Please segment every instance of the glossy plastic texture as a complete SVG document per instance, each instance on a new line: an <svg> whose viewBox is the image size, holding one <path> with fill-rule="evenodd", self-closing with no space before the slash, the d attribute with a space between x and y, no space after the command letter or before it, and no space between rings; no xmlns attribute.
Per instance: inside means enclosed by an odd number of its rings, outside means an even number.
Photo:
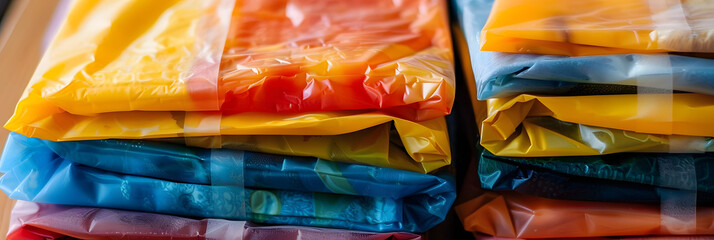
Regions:
<svg viewBox="0 0 714 240"><path fill-rule="evenodd" d="M627 152L670 152L691 153L714 152L714 139L710 137L705 137L674 135L649 134L577 124L562 121L549 117L527 117L520 122L521 125L511 130L512 135L502 138L483 140L487 135L483 135L481 145L495 154L501 156L524 157L573 156L597 155Z"/></svg>
<svg viewBox="0 0 714 240"><path fill-rule="evenodd" d="M354 109L381 109L393 115L416 121L426 120L446 115L450 112L454 97L454 83L453 57L446 5L444 0L393 1L389 0L329 0L325 1L305 0L276 0L260 1L238 0L221 65L219 94L224 97L221 109L233 112L306 112Z"/></svg>
<svg viewBox="0 0 714 240"><path fill-rule="evenodd" d="M397 137L409 156L418 163L403 165L397 163L386 166L423 172L427 172L450 163L451 156L446 123L442 117L418 123L386 115L380 112L362 111L324 112L319 113L286 115L261 113L247 113L226 115L216 112L147 112L135 111L133 112L99 114L94 116L82 116L63 113L36 125L24 127L16 130L23 135L56 141L103 139L114 138L126 139L222 136L230 135L228 142L236 135L243 136L271 135L276 136L318 136L338 135L350 133L385 124L392 124L398 136L390 137L390 142L398 142ZM385 161L377 164L378 158L373 158L370 164L385 166ZM298 151L311 151L316 148L323 149L330 146L318 146ZM292 150L281 149L275 153L287 153ZM313 156L326 150L314 151ZM194 144L194 140L187 140L190 144ZM350 144L354 147L358 140ZM378 140L370 136L368 139ZM420 164L424 167L416 166Z"/></svg>
<svg viewBox="0 0 714 240"><path fill-rule="evenodd" d="M653 52L714 52L714 5L708 0L582 0L578 1L558 0L533 1L525 0L496 0L491 13L482 33L482 50L487 51L567 55L573 56Z"/></svg>
<svg viewBox="0 0 714 240"><path fill-rule="evenodd" d="M650 103L640 103L637 95L629 94L625 95L609 95L587 96L552 97L528 95L522 95L512 98L488 99L488 117L482 125L483 136L482 140L491 140L492 133L501 133L501 137L508 136L523 118L530 116L550 116L562 121L600 127L654 134L700 136L714 137L714 127L710 121L714 116L714 96L710 96L698 94L673 94L671 106L671 118L661 117L668 112L664 105L659 108L641 108L640 104L649 107ZM663 96L662 101L669 99Z"/></svg>
<svg viewBox="0 0 714 240"><path fill-rule="evenodd" d="M524 98L548 98L558 101L558 112L570 116L575 115L581 119L594 120L605 117L611 117L616 115L597 116L611 111L615 114L630 115L630 111L639 112L637 95L603 96L583 96L582 99L589 99L586 107L581 108L581 97L544 97L524 95L518 97L493 99L489 101L481 101L477 99L477 85L472 71L465 71L466 83L479 130L482 134L480 144L490 151L499 156L527 157L596 155L626 152L684 152L697 153L714 151L714 141L711 137L653 134L641 133L630 130L623 130L562 121L552 117L538 116L554 114L536 102L516 103L515 99ZM456 40L464 69L470 69L471 64L466 40L457 28ZM640 117L655 116L651 119L671 119L671 112L663 108L656 108L651 112L643 111ZM507 114L500 118L495 118L496 109L500 110L504 108L501 104L510 101L514 104ZM673 102L668 102L667 94L653 103L642 102L645 107L657 107L657 103L665 103L661 106L673 106ZM623 97L636 102L626 104L630 109L620 109L621 102L615 103L614 99L626 100ZM659 130L671 130L672 123L660 123ZM696 112L692 109L684 108L679 110L689 116ZM620 120L616 122L597 121L612 127L618 124ZM695 102L689 102L698 108L709 108L708 104L699 105ZM495 119L498 123L494 128L493 123L485 122L487 118ZM709 99L706 95L695 95L702 98ZM484 127L492 132L483 132ZM583 108L582 114L575 112ZM636 118L628 118L637 122ZM575 102L568 102L570 98Z"/></svg>
<svg viewBox="0 0 714 240"><path fill-rule="evenodd" d="M466 39L471 57L472 67L477 85L477 95L480 100L496 97L508 97L525 93L555 95L588 95L626 93L636 93L638 83L655 82L663 77L671 77L673 90L714 95L714 80L714 60L696 57L662 54L629 54L575 57L552 55L518 54L480 51L480 35L494 1L490 0L454 0L454 6ZM664 66L660 62L668 62L670 67Z"/></svg>
<svg viewBox="0 0 714 240"><path fill-rule="evenodd" d="M377 126L349 133L337 135L254 135L235 135L155 139L157 141L166 142L204 148L219 148L243 150L256 152L295 156L307 156L336 161L351 163L355 163L427 173L447 165L452 161L449 152L431 151L437 148L420 147L415 149L413 143L404 144L395 129L391 129L392 124L386 123ZM405 151L405 147L411 150Z"/></svg>
<svg viewBox="0 0 714 240"><path fill-rule="evenodd" d="M490 190L512 190L525 194L555 199L590 201L647 203L659 204L662 192L674 189L679 190L696 190L696 204L710 206L714 205L714 182L710 174L714 169L714 154L644 154L640 153L577 157L529 158L515 158L499 157L485 151L479 160L478 173L482 188ZM691 178L689 170L690 165L694 172L696 189L692 189L685 178ZM670 163L681 164L670 167L662 167ZM667 172L663 173L664 168Z"/></svg>
<svg viewBox="0 0 714 240"><path fill-rule="evenodd" d="M672 235L681 231L673 232L661 224L668 221L666 215L660 215L660 204L642 204L555 200L508 192L501 193L491 192L487 192L455 207L457 213L464 224L466 230L479 232L494 236L516 238L562 238L618 236L657 235ZM696 214L696 229L684 235L714 235L714 208L698 207Z"/></svg>
<svg viewBox="0 0 714 240"><path fill-rule="evenodd" d="M677 215L662 212L664 205L583 201L557 200L537 197L509 191L496 192L483 190L477 172L477 158L469 167L456 204L455 210L464 225L465 230L498 237L513 238L564 238L661 235L714 235L714 208L708 207L691 206L693 212L691 216L694 224L683 226ZM671 173L684 173L689 171L675 171ZM683 177L683 181L692 180ZM693 168L694 164L687 167Z"/></svg>
<svg viewBox="0 0 714 240"><path fill-rule="evenodd" d="M134 210L199 217L211 217L254 221L264 223L318 226L383 232L394 231L422 232L442 221L456 196L452 177L447 174L431 175L378 167L339 163L312 158L293 157L228 150L210 150L159 143L114 140L57 142L29 138L13 133L7 144L0 163L0 170L5 173L0 179L0 188L12 198L49 203ZM243 167L245 188L221 181L236 167ZM242 166L225 165L212 157L216 151L228 156L241 156Z"/></svg>
<svg viewBox="0 0 714 240"><path fill-rule="evenodd" d="M388 114L412 120L422 121L442 117L450 112L454 96L453 56L445 2L441 0L395 1L387 0L351 1L273 0L260 2L221 0L206 1L190 0L149 3L138 1L119 3L104 1L80 1L72 6L67 18L36 72L7 127L15 131L56 119L60 115L93 116L100 113L121 114L132 111L222 111L228 114L243 112L287 113L371 109L381 109ZM142 14L141 24L134 20Z"/></svg>
<svg viewBox="0 0 714 240"><path fill-rule="evenodd" d="M82 1L73 1L67 16L40 63L16 109L16 117L28 124L65 111L88 115L98 112L141 110L163 110L161 106L176 110L190 109L195 110L215 110L218 106L216 88L221 56L228 31L234 0L174 0L157 2L136 0L128 1ZM190 86L199 85L213 85L211 89L197 89ZM194 95L210 95L201 101L194 100Z"/></svg>
<svg viewBox="0 0 714 240"><path fill-rule="evenodd" d="M409 233L377 233L330 229L290 226L261 226L241 221L231 221L219 219L206 219L198 220L168 215L97 208L78 207L18 201L12 212L11 227L7 240L41 239L45 240L58 239L65 237L100 240L119 239L173 239L192 239L196 240L209 239L243 240L256 239L294 240L305 239L339 239L362 240L418 240L422 238L418 235Z"/></svg>
<svg viewBox="0 0 714 240"><path fill-rule="evenodd" d="M654 102L640 101L638 94L565 97L555 97L524 95L511 98L489 99L484 106L487 112L480 124L481 144L490 151L499 156L560 156L589 155L631 151L662 152L698 152L711 151L712 145L711 137L714 133L710 120L714 115L714 96L675 93L671 95L665 95ZM649 99L657 98L657 94L648 94Z"/></svg>

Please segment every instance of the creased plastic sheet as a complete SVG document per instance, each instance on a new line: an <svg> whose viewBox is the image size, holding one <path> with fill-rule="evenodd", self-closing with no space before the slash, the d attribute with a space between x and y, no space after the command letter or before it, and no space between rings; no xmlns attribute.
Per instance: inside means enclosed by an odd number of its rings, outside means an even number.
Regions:
<svg viewBox="0 0 714 240"><path fill-rule="evenodd" d="M490 190L512 190L520 193L554 199L611 202L624 202L660 204L662 195L672 190L696 190L696 204L702 206L714 206L713 182L710 173L714 171L713 154L644 154L640 153L577 157L527 158L499 157L485 151L479 160L478 173L482 188ZM684 171L675 169L686 169L691 161L694 170L693 174L686 172L688 176L695 176L696 185L682 179ZM673 167L669 163L675 163Z"/></svg>
<svg viewBox="0 0 714 240"><path fill-rule="evenodd" d="M336 135L234 135L155 139L157 141L167 142L205 148L223 148L295 156L309 156L323 159L343 162L364 164L427 173L449 164L451 158L448 152L441 152L436 146L432 147L426 146L417 148L414 141L404 144L395 129L391 129L393 124L385 123L359 131Z"/></svg>
<svg viewBox="0 0 714 240"><path fill-rule="evenodd" d="M714 208L694 205L690 206L695 212L692 216L695 224L685 231L675 228L681 226L677 215L662 212L661 204L647 204L562 200L544 198L508 191L490 191L482 189L476 166L477 162L473 160L454 209L464 225L465 230L498 237L513 238L570 238L620 236L677 235L683 236L698 235L714 235ZM658 167L659 173L676 174L670 178L675 185L688 181L697 179L691 178L695 173L675 168L668 170ZM659 174L659 179L666 179L667 175ZM691 174L686 176L675 175L684 172ZM656 163L661 164L666 162L658 159ZM688 163L682 166L692 166Z"/></svg>
<svg viewBox="0 0 714 240"><path fill-rule="evenodd" d="M524 93L556 95L587 95L610 94L637 93L636 85L671 73L673 80L673 90L714 95L714 82L710 81L714 76L714 60L696 57L662 54L629 54L575 57L552 55L518 54L480 51L480 35L494 1L490 0L453 0L467 43L473 64L467 68L473 68L477 85L477 95L480 100L496 97L508 97ZM653 58L667 58L672 68L668 69L650 60Z"/></svg>
<svg viewBox="0 0 714 240"><path fill-rule="evenodd" d="M223 48L228 31L234 0L216 0L126 1L93 1L82 0L73 2L65 20L40 63L16 109L17 116L28 123L43 119L56 113L67 111L89 114L96 112L127 110L158 110L163 105L175 109L214 110L218 107L217 80ZM198 84L211 85L210 89L198 89L190 87ZM194 100L191 96L200 94L207 97ZM162 91L168 94L156 95Z"/></svg>
<svg viewBox="0 0 714 240"><path fill-rule="evenodd" d="M480 122L481 144L490 151L499 156L563 156L604 154L608 153L637 151L648 152L687 152L691 153L711 151L714 132L710 120L714 115L714 97L697 94L662 94L662 97L671 97L672 101L667 107L659 107L647 102L639 103L639 94L599 96L556 97L525 95L509 98L488 99L485 107L487 112ZM658 99L657 93L651 93L647 97Z"/></svg>
<svg viewBox="0 0 714 240"><path fill-rule="evenodd" d="M200 217L245 220L263 223L317 226L384 232L395 231L422 232L442 221L456 196L452 177L446 173L431 175L393 169L333 162L315 158L293 157L220 149L225 156L242 155L244 188L217 179L229 179L235 165L223 165L232 161L214 161L215 150L204 149L152 142L114 140L57 142L29 138L12 133L0 162L0 170L5 173L0 179L0 188L13 199L71 205L112 208Z"/></svg>
<svg viewBox="0 0 714 240"><path fill-rule="evenodd" d="M714 5L708 0L591 0L578 1L558 0L535 1L520 0L497 0L482 33L482 50L506 52L569 55L573 56L649 52L714 52Z"/></svg>
<svg viewBox="0 0 714 240"><path fill-rule="evenodd" d="M477 96L477 84L473 79L475 73L466 70L466 82L481 136L480 144L496 155L518 157L567 156L597 155L626 152L666 152L697 153L714 151L714 141L707 133L711 126L707 124L712 104L707 104L712 100L711 96L699 94L660 94L673 102L666 104L667 108L658 108L653 103L641 102L638 94L582 96L542 96L525 94L514 97L490 99L486 101L478 101ZM467 42L457 29L456 43L465 69L469 69L472 63L467 50ZM654 92L650 97L661 101ZM693 136L682 134L686 132L694 132ZM672 135L654 133L679 133ZM644 107L653 107L646 112ZM693 125L685 126L690 120ZM665 114L673 115L661 118Z"/></svg>
<svg viewBox="0 0 714 240"><path fill-rule="evenodd" d="M671 73L666 70L672 71L674 90L681 92L688 92L714 95L714 84L710 80L714 75L714 60L683 56L659 54L648 54L610 55L586 57L565 57L549 55L533 55L484 52L477 54L489 59L479 60L479 65L473 66L477 72L478 93L481 100L493 97L508 97L524 93L535 94L560 95L586 95L629 94L636 93L636 86L638 81L646 81ZM650 58L666 59L671 62L671 69L651 63Z"/></svg>
<svg viewBox="0 0 714 240"><path fill-rule="evenodd" d="M316 110L298 106L276 113L233 113L241 109L206 112L164 111L161 106L174 110L214 110L223 108L211 107L217 82L222 84L224 77L218 78L219 59L208 61L214 65L201 67L201 75L215 71L216 76L197 80L191 77L184 83L182 79L167 78L171 86L153 85L153 77L141 84L125 70L118 71L119 77L99 77L78 85L73 75L61 79L72 82L72 86L65 86L49 77L33 80L17 110L18 115L29 116L35 111L44 115L26 122L11 120L5 127L28 136L59 141L116 138L143 138L202 137L189 139L190 145L214 148L219 140L227 145L236 145L237 138L261 139L259 149L270 153L306 155L341 161L356 162L421 172L428 172L450 163L450 155L444 121L437 117L450 112L453 96L453 63L448 28L440 26L446 24L445 5L442 1L411 1L407 2L377 1L370 8L384 11L363 11L369 4L363 1L358 4L339 1L330 4L312 1L238 2L232 16L229 1L183 1L196 9L203 5L207 12L194 15L186 21L168 21L177 34L191 35L210 27L210 33L230 35L228 44L225 35L218 45L203 48L203 54L224 56L222 75L226 73L226 87L245 88L257 100L222 105L248 108L283 96L282 81L297 76L317 79L308 83L310 89L333 82L333 91L344 83L326 76L350 79L349 86L357 84L353 72L361 66L367 66L373 75L368 80L377 90L410 95L371 96L376 98L362 98L342 92L331 95L330 104L348 104L355 101L402 99L411 103L406 108L379 106L386 112L365 110L295 113ZM351 150L364 149L355 142L339 150L332 148L331 139L346 138L349 133L392 122L398 133L388 140L394 144L386 146L383 132L379 132L380 153L387 156L364 157ZM71 8L70 15L60 31L71 32L73 28L92 27L87 34L101 36L104 28L86 24L85 18L99 18L110 24L119 20L100 14L109 3L93 5L81 1ZM125 64L122 57L143 59L156 66L146 51L135 51L132 44L147 40L139 36L123 36L129 39L108 39L129 46L101 71L108 71L109 66ZM442 112L419 124L388 115L417 106L440 107ZM58 53L46 55L47 62L60 61L47 70L83 71L67 67L72 61L58 57L68 51L61 47L82 47L68 43L55 48L61 42L71 42L59 36L51 48ZM308 13L326 5L337 9L318 16L335 17L333 24L317 21L314 14L304 15L303 24L285 25L304 11ZM174 8L164 9L134 6L139 2L121 9L112 10L128 14L141 10L167 18L172 17ZM296 143L298 137L326 139L301 145L300 149L287 149L296 145L263 144L275 140ZM257 24L267 24L271 31L256 35L242 31ZM161 94L187 98L204 107L183 107L175 99ZM64 100L68 106L50 107L42 102L55 98ZM281 73L264 81L253 76L242 80L245 75L270 73ZM195 76L192 71L177 67L178 75ZM310 96L319 97L330 89L317 89ZM112 26L112 31L124 32L128 26ZM162 30L163 25L149 26L148 32ZM231 93L232 102L247 95ZM375 136L364 136L359 143L364 143ZM102 100L86 97L87 94L109 99ZM283 15L270 15L265 12L283 9L275 12ZM416 114L430 115L433 111L426 110ZM419 103L420 96L427 96L428 101ZM209 138L217 135L235 135L223 138ZM443 76L449 76L434 83L429 81ZM360 42L347 41L361 35ZM225 54L221 55L224 43L228 45ZM321 39L331 44L316 45ZM156 46L147 43L142 46L148 49ZM52 91L60 91L63 95L53 96ZM197 95L208 103L195 101ZM360 65L359 61L372 61L367 65ZM398 81L406 81L406 91ZM252 64L267 68L245 67ZM314 101L308 101L310 106L317 106ZM324 50L333 53L324 56ZM274 32L279 25L283 30Z"/></svg>
<svg viewBox="0 0 714 240"><path fill-rule="evenodd" d="M445 0L400 1L382 0L325 1L283 0L256 1L202 0L167 1L160 3L133 1L118 3L109 0L97 1L82 0L73 5L66 20L39 66L7 127L14 131L51 121L64 113L85 116L107 113L123 114L132 111L152 111L157 114L169 111L222 111L228 114L241 112L296 113L368 109L381 109L389 114L407 119L421 121L442 117L450 112L454 96L453 56ZM141 16L142 22L136 22L137 16Z"/></svg>
<svg viewBox="0 0 714 240"><path fill-rule="evenodd" d="M7 240L18 239L61 239L65 237L70 237L82 239L227 239L239 240L244 239L279 239L283 240L316 239L387 240L385 239L415 240L422 239L419 235L399 232L395 233L376 233L292 226L261 226L241 221L231 221L219 219L206 219L198 220L168 215L97 208L77 207L19 201L13 210L11 221L11 228Z"/></svg>
<svg viewBox="0 0 714 240"><path fill-rule="evenodd" d="M395 1L389 0L333 0L323 1L301 0L279 0L257 1L238 0L222 62L219 91L224 97L222 109L230 111L272 112L303 112L354 109L380 109L403 118L420 121L442 116L449 113L454 99L454 82L453 61L446 3L442 0Z"/></svg>
<svg viewBox="0 0 714 240"><path fill-rule="evenodd" d="M529 157L550 156L578 156L595 155L628 152L671 152L669 151L696 153L714 151L714 140L710 137L705 137L674 135L647 134L621 130L597 127L560 121L549 117L530 117L523 120L512 136L504 140L493 140L480 143L495 154L501 156ZM529 141L532 139L539 139L539 141Z"/></svg>
<svg viewBox="0 0 714 240"><path fill-rule="evenodd" d="M486 192L478 197L459 205L455 208L463 222L466 230L479 232L500 237L539 238L590 237L640 235L677 235L672 232L662 231L668 228L663 227L662 223L667 216L660 214L660 205L621 203L556 200L536 197L509 192L498 193L494 192ZM713 222L714 208L698 207L696 217L696 231L692 234L703 235L714 234Z"/></svg>
<svg viewBox="0 0 714 240"><path fill-rule="evenodd" d="M640 108L638 94L591 96L553 97L529 95L522 95L512 98L488 99L488 117L482 125L483 139L491 140L492 132L497 132L504 137L515 128L522 119L529 116L550 116L563 121L600 127L634 131L644 133L672 135L707 136L714 136L714 129L710 121L714 115L714 97L697 94L672 94L672 109ZM669 111L673 114L671 120L653 118ZM672 124L672 127L661 127Z"/></svg>
<svg viewBox="0 0 714 240"><path fill-rule="evenodd" d="M360 148L356 144L371 140L377 141L379 137L365 135L356 132L386 124L392 124L397 133L388 139L401 148L390 150L390 154L398 154L396 150L405 151L414 161L407 163L396 158L387 162L376 157L365 163L422 172L427 172L449 164L451 160L448 135L444 118L438 118L418 123L386 115L380 112L364 111L349 111L286 115L262 113L223 114L216 112L146 112L137 111L121 113L106 113L93 116L82 116L63 113L36 125L16 129L16 132L29 136L56 141L81 140L116 138L126 139L149 138L202 137L223 135L213 140L219 141L226 135L225 143L241 138L253 136L269 141L284 141L278 136L285 136L294 140L298 136L313 136L326 138L327 142L336 142L348 135L363 138L349 143L352 149ZM289 154L308 151L313 157L324 157L320 152L329 152L339 154L332 150L323 150L333 145L319 145L321 141L311 141L315 144L302 144L312 148L301 150L291 150L281 146L271 152ZM192 138L185 141L190 145L205 147L218 147L217 143L199 143L203 138ZM357 161L356 156L343 157L333 156L325 159L331 159L352 162ZM384 139L383 135L386 127L376 133ZM345 136L328 136L345 134Z"/></svg>

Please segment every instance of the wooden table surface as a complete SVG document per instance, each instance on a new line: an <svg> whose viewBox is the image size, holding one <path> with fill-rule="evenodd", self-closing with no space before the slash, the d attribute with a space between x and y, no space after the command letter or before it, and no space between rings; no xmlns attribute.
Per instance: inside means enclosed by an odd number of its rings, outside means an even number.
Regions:
<svg viewBox="0 0 714 240"><path fill-rule="evenodd" d="M41 57L46 33L60 0L13 0L0 26L0 122L5 122L13 113L15 106ZM8 229L10 210L14 204L14 200L9 199L5 194L0 193L0 238L4 239ZM9 131L3 128L0 131L0 145L4 146Z"/></svg>

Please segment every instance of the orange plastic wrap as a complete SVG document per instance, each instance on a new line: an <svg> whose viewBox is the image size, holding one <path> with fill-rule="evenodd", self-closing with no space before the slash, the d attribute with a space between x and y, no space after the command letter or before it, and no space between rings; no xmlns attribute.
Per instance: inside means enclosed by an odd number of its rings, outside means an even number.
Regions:
<svg viewBox="0 0 714 240"><path fill-rule="evenodd" d="M505 193L487 192L454 208L464 224L464 228L468 231L479 232L495 236L517 238L552 238L649 235L676 235L682 232L671 232L667 227L662 225L668 216L660 214L660 205L655 205L556 200L536 197L511 192ZM696 231L689 233L701 235L714 234L714 208L698 208L696 215Z"/></svg>
<svg viewBox="0 0 714 240"><path fill-rule="evenodd" d="M414 121L424 121L444 116L451 111L454 95L454 66L445 0L394 1L390 0L275 0L253 1L218 0L126 1L102 0L98 1L78 0L73 3L65 20L40 63L6 128L14 131L46 121L60 113L87 116L109 113L121 114L131 111L167 112L172 111L221 111L227 114L253 112L290 114L328 111L380 109L384 113Z"/></svg>
<svg viewBox="0 0 714 240"><path fill-rule="evenodd" d="M379 109L400 117L419 121L430 119L448 114L453 103L454 91L453 56L446 7L443 0L419 0L403 1L381 0L275 0L261 1L239 0L233 18L221 65L219 93L224 96L222 109L230 111L289 112L301 112L355 109Z"/></svg>
<svg viewBox="0 0 714 240"><path fill-rule="evenodd" d="M482 32L482 50L521 53L550 54L575 56L611 54L661 52L701 52L710 53L714 52L714 3L710 0L543 0L536 1L527 0L496 0L489 18Z"/></svg>

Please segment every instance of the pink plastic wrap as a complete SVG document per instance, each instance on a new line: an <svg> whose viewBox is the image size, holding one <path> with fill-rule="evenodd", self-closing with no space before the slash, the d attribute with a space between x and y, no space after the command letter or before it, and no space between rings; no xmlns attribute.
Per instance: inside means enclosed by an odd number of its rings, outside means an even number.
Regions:
<svg viewBox="0 0 714 240"><path fill-rule="evenodd" d="M197 220L167 215L96 208L77 207L18 201L12 212L8 240L17 239L58 239L64 237L70 237L84 239L236 239L343 239L366 240L391 239L418 240L421 236L409 233L376 233L331 229L288 226L259 226L241 221L232 221L217 219L209 219Z"/></svg>

